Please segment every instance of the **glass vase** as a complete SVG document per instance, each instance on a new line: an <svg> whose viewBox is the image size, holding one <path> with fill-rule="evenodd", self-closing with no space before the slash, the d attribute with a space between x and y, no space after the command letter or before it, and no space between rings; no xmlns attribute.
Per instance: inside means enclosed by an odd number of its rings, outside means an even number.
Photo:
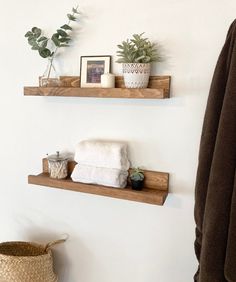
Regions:
<svg viewBox="0 0 236 282"><path fill-rule="evenodd" d="M60 78L56 70L54 65L53 58L48 58L47 66L45 71L41 77L39 79L39 86L42 87L56 87L60 86Z"/></svg>

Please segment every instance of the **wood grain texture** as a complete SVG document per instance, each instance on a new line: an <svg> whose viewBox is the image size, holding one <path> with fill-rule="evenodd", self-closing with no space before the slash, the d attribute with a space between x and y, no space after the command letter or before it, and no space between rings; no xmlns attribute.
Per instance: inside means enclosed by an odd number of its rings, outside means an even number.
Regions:
<svg viewBox="0 0 236 282"><path fill-rule="evenodd" d="M28 183L38 185L67 190L69 190L86 193L109 197L116 198L133 201L146 203L158 205L163 205L168 194L168 191L158 191L155 189L150 189L146 188L141 191L135 191L128 187L123 189L108 187L97 185L92 185L74 182L70 178L63 180L59 180L50 178L48 173L44 173L37 175L28 175Z"/></svg>
<svg viewBox="0 0 236 282"><path fill-rule="evenodd" d="M168 194L169 180L169 174L167 173L153 171L143 170L146 178L144 185L144 189L141 191L136 191L131 189L130 185L123 189L103 186L99 185L93 185L75 182L71 180L70 176L74 168L77 163L74 161L68 161L68 171L69 175L67 179L54 179L49 177L48 168L48 163L47 158L43 158L42 163L43 173L36 175L28 175L28 183L38 185L69 190L86 193L93 194L134 201L152 204L159 205L163 205Z"/></svg>
<svg viewBox="0 0 236 282"><path fill-rule="evenodd" d="M169 89L170 87L170 81L171 77L169 76L150 76L149 81L148 88L158 88ZM76 87L76 88L80 87L80 77L78 76L61 76L60 79L62 88L63 87ZM125 88L124 80L123 76L116 76L115 79L115 87L118 88Z"/></svg>
<svg viewBox="0 0 236 282"><path fill-rule="evenodd" d="M51 96L74 97L84 97L107 98L121 98L144 99L158 99L169 98L170 90L170 76L151 76L150 79L148 88L142 89L132 89L124 87L123 77L117 76L116 79L116 88L79 88L80 77L68 77L61 77L61 87L24 87L24 95L29 96Z"/></svg>
<svg viewBox="0 0 236 282"><path fill-rule="evenodd" d="M160 172L147 170L143 170L145 175L144 187L157 190L168 191L169 181L169 174L164 172ZM43 173L47 173L49 172L48 167L48 163L47 158L42 159L42 163ZM68 164L68 175L70 176L74 168L77 163L74 161L69 161ZM131 170L130 168L129 173ZM129 185L131 184L129 183L128 183Z"/></svg>

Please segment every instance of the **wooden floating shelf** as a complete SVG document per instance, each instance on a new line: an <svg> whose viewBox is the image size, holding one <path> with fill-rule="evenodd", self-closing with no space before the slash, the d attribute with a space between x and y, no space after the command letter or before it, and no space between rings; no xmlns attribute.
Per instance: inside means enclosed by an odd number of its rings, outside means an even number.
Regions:
<svg viewBox="0 0 236 282"><path fill-rule="evenodd" d="M149 82L148 88L143 89L139 88L125 88L123 80L123 77L119 76L116 77L115 88L80 88L80 77L72 76L65 76L60 78L61 83L60 87L24 87L24 96L50 96L73 97L83 97L106 98L121 98L144 99L162 99L170 97L170 76L151 76Z"/></svg>
<svg viewBox="0 0 236 282"><path fill-rule="evenodd" d="M48 168L48 164L47 159L43 159L43 173L36 175L28 175L28 183L38 185L74 191L116 198L151 204L158 205L163 205L168 194L169 180L169 174L167 173L144 170L145 176L144 188L142 191L138 191L132 190L129 183L127 187L123 189L117 188L107 187L99 185L87 184L77 182L73 182L70 177L76 163L73 161L69 161L68 168L69 174L69 178L63 180L55 179L49 177Z"/></svg>

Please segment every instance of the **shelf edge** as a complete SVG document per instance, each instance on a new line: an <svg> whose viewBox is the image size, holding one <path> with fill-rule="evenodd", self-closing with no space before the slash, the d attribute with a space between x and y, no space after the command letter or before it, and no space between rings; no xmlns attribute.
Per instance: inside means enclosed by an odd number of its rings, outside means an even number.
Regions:
<svg viewBox="0 0 236 282"><path fill-rule="evenodd" d="M24 88L24 96L42 96L49 97L47 96L57 97L69 97L92 98L104 98L127 99L165 99L169 98L169 93L166 93L165 89L153 89L151 88L141 89L115 88L86 88L64 87L34 87L28 86Z"/></svg>
<svg viewBox="0 0 236 282"><path fill-rule="evenodd" d="M156 205L163 205L168 195L168 191L164 191L152 189L147 189L143 191L137 191L129 189L126 190L124 189L115 188L89 184L78 183L73 181L69 179L63 180L59 180L50 178L47 174L43 173L37 175L28 175L28 183L31 184L50 187L79 192L114 198L139 202Z"/></svg>

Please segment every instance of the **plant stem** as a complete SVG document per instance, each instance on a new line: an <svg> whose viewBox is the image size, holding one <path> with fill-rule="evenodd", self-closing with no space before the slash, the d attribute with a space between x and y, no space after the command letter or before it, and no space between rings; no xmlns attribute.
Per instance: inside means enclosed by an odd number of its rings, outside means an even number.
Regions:
<svg viewBox="0 0 236 282"><path fill-rule="evenodd" d="M53 55L50 60L50 64L48 74L47 79L49 79L52 68L52 64L56 54L58 50L58 47L56 47L54 52ZM71 21L71 20L69 20L68 23L69 26ZM77 10L78 8L78 4L75 9ZM74 16L75 15L74 11L72 15Z"/></svg>
<svg viewBox="0 0 236 282"><path fill-rule="evenodd" d="M58 47L56 47L56 48L53 55L50 60L50 64L48 74L47 79L49 79L52 68L52 64L55 57L56 53L58 49Z"/></svg>
<svg viewBox="0 0 236 282"><path fill-rule="evenodd" d="M47 81L49 79L52 67L53 58L52 60L51 58L50 62L49 71L48 70Z"/></svg>

